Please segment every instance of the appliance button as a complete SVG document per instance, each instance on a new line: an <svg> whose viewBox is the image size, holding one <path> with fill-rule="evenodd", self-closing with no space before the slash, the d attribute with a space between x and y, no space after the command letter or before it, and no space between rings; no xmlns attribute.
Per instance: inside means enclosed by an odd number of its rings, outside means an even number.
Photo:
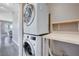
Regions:
<svg viewBox="0 0 79 59"><path fill-rule="evenodd" d="M36 40L36 37L31 37L32 40Z"/></svg>
<svg viewBox="0 0 79 59"><path fill-rule="evenodd" d="M29 36L26 37L29 38Z"/></svg>

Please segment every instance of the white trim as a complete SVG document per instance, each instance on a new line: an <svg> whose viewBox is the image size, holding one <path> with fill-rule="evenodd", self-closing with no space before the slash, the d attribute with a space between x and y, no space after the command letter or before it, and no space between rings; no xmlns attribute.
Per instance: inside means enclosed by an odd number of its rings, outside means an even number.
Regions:
<svg viewBox="0 0 79 59"><path fill-rule="evenodd" d="M14 44L15 43L19 48L19 44L14 40L12 40Z"/></svg>
<svg viewBox="0 0 79 59"><path fill-rule="evenodd" d="M79 21L78 23L78 32L79 30Z"/></svg>

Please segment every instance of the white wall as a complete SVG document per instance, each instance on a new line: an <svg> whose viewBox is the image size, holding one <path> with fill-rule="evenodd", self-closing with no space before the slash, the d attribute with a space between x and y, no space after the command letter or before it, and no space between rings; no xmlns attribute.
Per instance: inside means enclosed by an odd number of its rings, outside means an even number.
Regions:
<svg viewBox="0 0 79 59"><path fill-rule="evenodd" d="M14 39L13 39L15 43L19 48L18 51L19 51L19 55L22 55L22 17L21 13L22 13L21 9L22 9L20 4L15 4L14 8L15 6L15 12L13 14L13 33Z"/></svg>
<svg viewBox="0 0 79 59"><path fill-rule="evenodd" d="M13 38L14 42L18 45L18 13L13 13Z"/></svg>
<svg viewBox="0 0 79 59"><path fill-rule="evenodd" d="M0 23L0 49L1 47L1 21Z"/></svg>
<svg viewBox="0 0 79 59"><path fill-rule="evenodd" d="M51 20L55 21L60 20L66 20L70 19L79 18L79 4L68 4L64 3L66 4L62 3L64 4L49 4L49 7L51 15ZM74 45L66 43L59 42L55 42L55 45L63 49L64 49L65 53L68 55L79 55L79 46L78 45Z"/></svg>

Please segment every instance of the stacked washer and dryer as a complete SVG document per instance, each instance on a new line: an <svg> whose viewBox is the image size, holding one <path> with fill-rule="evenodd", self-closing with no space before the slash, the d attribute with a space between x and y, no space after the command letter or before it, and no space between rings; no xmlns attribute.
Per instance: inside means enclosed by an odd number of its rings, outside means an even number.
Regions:
<svg viewBox="0 0 79 59"><path fill-rule="evenodd" d="M23 39L23 56L42 56L42 35L49 33L48 26L48 11L47 4L45 3L27 3L24 5L23 18L23 32L24 30Z"/></svg>

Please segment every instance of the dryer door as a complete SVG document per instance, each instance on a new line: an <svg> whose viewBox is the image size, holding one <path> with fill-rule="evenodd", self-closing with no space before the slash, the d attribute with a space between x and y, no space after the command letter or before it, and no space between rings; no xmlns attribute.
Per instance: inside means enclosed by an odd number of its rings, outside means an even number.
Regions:
<svg viewBox="0 0 79 59"><path fill-rule="evenodd" d="M31 25L34 19L35 15L35 10L33 5L31 4L25 4L24 9L24 22L25 22L27 26Z"/></svg>
<svg viewBox="0 0 79 59"><path fill-rule="evenodd" d="M34 48L30 42L31 41L26 41L28 42L24 42L23 49L24 47L24 51L26 55L27 56L35 56L35 53Z"/></svg>

